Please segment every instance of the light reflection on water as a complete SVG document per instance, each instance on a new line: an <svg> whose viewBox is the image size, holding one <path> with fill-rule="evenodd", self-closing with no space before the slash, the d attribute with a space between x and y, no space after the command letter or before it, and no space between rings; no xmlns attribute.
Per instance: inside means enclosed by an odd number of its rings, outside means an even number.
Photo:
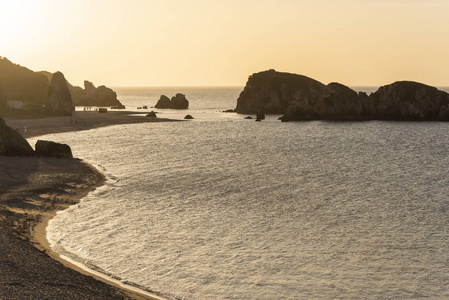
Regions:
<svg viewBox="0 0 449 300"><path fill-rule="evenodd" d="M195 299L399 298L426 297L443 299L449 297L449 265L448 242L449 180L447 175L449 135L446 123L376 122L321 122L281 123L272 118L260 123L238 117L227 122L186 122L141 124L109 127L90 131L61 134L48 138L70 144L75 155L100 164L115 177L99 193L89 196L76 208L57 216L49 230L59 242L56 250L71 252L85 263L94 265L106 272L172 297Z"/></svg>

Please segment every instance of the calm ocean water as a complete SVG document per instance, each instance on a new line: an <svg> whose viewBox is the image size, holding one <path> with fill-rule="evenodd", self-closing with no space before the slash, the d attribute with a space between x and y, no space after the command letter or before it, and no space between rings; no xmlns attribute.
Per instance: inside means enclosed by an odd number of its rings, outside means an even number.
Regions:
<svg viewBox="0 0 449 300"><path fill-rule="evenodd" d="M195 117L194 121L115 126L94 130L53 135L44 138L70 144L75 155L95 164L108 175L108 183L76 205L61 213L49 224L48 233L55 250L91 267L120 279L160 293L168 298L187 299L397 299L420 298L449 299L449 124L433 122L300 122L280 123L274 115L261 122L243 119L242 115L220 113L224 109L234 108L241 88L196 89L116 88L121 101L131 110L143 105L154 106L161 93L170 97L180 91L191 101L188 111L158 110L160 117L182 118L188 113Z"/></svg>

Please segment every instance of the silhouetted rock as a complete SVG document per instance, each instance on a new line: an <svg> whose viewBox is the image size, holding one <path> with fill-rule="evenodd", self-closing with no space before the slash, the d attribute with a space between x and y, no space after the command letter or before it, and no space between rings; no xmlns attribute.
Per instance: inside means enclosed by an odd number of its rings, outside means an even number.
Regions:
<svg viewBox="0 0 449 300"><path fill-rule="evenodd" d="M27 141L17 132L11 128L6 125L4 120L0 117L0 155L15 156L28 156L33 155L34 151Z"/></svg>
<svg viewBox="0 0 449 300"><path fill-rule="evenodd" d="M269 70L251 75L244 89L241 93L237 101L237 106L235 110L237 113L252 114L256 114L261 108L265 113L272 114L284 114L293 100L295 100L303 102L303 109L304 113L312 113L313 111L308 102L316 97L324 88L323 84L310 78L300 75L277 72L273 70Z"/></svg>
<svg viewBox="0 0 449 300"><path fill-rule="evenodd" d="M172 97L170 103L170 108L175 109L187 109L189 105L189 101L186 98L184 94L179 93L175 95L177 96Z"/></svg>
<svg viewBox="0 0 449 300"><path fill-rule="evenodd" d="M155 108L166 109L164 108L177 109L187 109L189 105L189 101L186 99L185 95L179 93L175 95L177 96L172 97L171 100L166 96L162 94L155 107Z"/></svg>
<svg viewBox="0 0 449 300"><path fill-rule="evenodd" d="M449 94L432 87L420 83L404 81L381 87L378 91L369 96L365 93L359 93L339 83L332 83L325 85L313 79L300 75L277 72L272 70L254 74L250 77L244 89L238 98L236 110L239 113L256 113L262 109L267 113L285 114L281 120L371 120L375 119L384 120L430 120L449 121Z"/></svg>
<svg viewBox="0 0 449 300"><path fill-rule="evenodd" d="M187 115L183 118L186 119L194 119L193 116L189 115Z"/></svg>
<svg viewBox="0 0 449 300"><path fill-rule="evenodd" d="M265 119L265 115L263 109L259 109L256 115L256 119L263 120Z"/></svg>
<svg viewBox="0 0 449 300"><path fill-rule="evenodd" d="M149 112L146 116L146 117L153 118L157 118L157 116L155 112L153 111Z"/></svg>
<svg viewBox="0 0 449 300"><path fill-rule="evenodd" d="M0 57L0 110L6 108L6 101L9 100L21 101L24 108L32 110L40 110L42 107L42 101L47 98L47 90L50 84L50 82L45 75L30 70L17 64L15 64L5 58Z"/></svg>
<svg viewBox="0 0 449 300"><path fill-rule="evenodd" d="M53 104L54 99L50 100L49 97L55 97L55 89L50 86L54 75L46 71L35 72L16 64L14 64L7 59L0 57L0 88L0 111L6 109L6 101L13 100L20 102L23 109L30 111L41 111L44 104L50 103L50 109L46 106L44 110L57 114L67 114L67 110L60 111L60 104L57 109ZM107 87L103 86L97 88L91 83L87 81L85 83L86 90L80 87L73 86L66 82L71 96L72 105L89 106L111 106L122 109L125 108L119 101L115 92ZM66 91L59 90L56 94L61 95ZM59 87L62 87L62 83L59 83ZM68 99L64 94L63 98ZM58 110L53 112L53 109Z"/></svg>
<svg viewBox="0 0 449 300"><path fill-rule="evenodd" d="M434 87L428 86L420 83L407 81L402 81L381 87L374 93L369 96L370 100L375 104L376 119L391 120L434 120L449 121L448 111L449 101L449 94Z"/></svg>
<svg viewBox="0 0 449 300"><path fill-rule="evenodd" d="M50 157L67 158L73 158L73 157L70 146L66 144L54 143L56 142L39 140L36 142L35 149L35 154L38 156Z"/></svg>
<svg viewBox="0 0 449 300"><path fill-rule="evenodd" d="M48 95L49 97L47 101L45 101L45 111L55 114L62 115L66 115L70 116L74 110L74 107L72 103L71 96L68 86L63 74L59 72L54 73L52 78L50 87L48 89Z"/></svg>
<svg viewBox="0 0 449 300"><path fill-rule="evenodd" d="M170 105L170 100L167 96L163 95L161 95L160 98L155 106L155 108L165 109L166 108L170 108L171 104Z"/></svg>
<svg viewBox="0 0 449 300"><path fill-rule="evenodd" d="M253 117L249 116L248 116L243 119L253 119Z"/></svg>
<svg viewBox="0 0 449 300"><path fill-rule="evenodd" d="M111 89L103 85L98 87L95 87L92 82L85 80L84 83L84 90L80 87L76 86L71 86L69 83L69 89L71 93L73 100L74 105L81 106L109 106L113 109L125 109L125 107L117 98L117 94Z"/></svg>

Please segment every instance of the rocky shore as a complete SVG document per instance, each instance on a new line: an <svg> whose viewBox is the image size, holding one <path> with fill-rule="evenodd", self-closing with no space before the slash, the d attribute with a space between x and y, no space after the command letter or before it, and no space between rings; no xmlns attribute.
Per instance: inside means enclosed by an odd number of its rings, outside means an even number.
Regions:
<svg viewBox="0 0 449 300"><path fill-rule="evenodd" d="M437 121L449 121L449 94L436 88L421 83L408 81L399 81L379 88L376 92L369 95L362 92L358 93L348 87L338 83L332 83L325 85L318 81L306 76L269 70L251 75L244 89L237 100L236 113L254 114L261 110L265 113L272 114L283 114L283 120L359 120Z"/></svg>
<svg viewBox="0 0 449 300"><path fill-rule="evenodd" d="M0 155L0 240L0 299L159 299L158 297L124 288L102 277L98 277L63 260L51 250L45 239L45 230L47 222L58 211L76 203L103 182L105 178L92 167L79 160L42 157L31 157L25 152L21 157ZM93 112L75 112L73 116L55 117L40 119L7 119L6 123L2 122L0 130L1 144L5 144L5 140L12 142L15 150L18 132L27 137L37 136L49 133L88 129L117 124L163 121L168 121L163 119L154 120L143 117L133 117L123 111L103 115ZM15 125L14 129L6 127L6 124Z"/></svg>

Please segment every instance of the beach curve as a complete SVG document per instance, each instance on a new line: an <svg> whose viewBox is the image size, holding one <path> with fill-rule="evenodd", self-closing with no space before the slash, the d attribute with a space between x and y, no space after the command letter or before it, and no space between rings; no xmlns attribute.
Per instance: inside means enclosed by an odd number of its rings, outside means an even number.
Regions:
<svg viewBox="0 0 449 300"><path fill-rule="evenodd" d="M158 296L122 283L64 258L52 250L46 238L46 227L57 212L77 203L90 192L104 183L104 176L90 165L79 160L65 160L49 158L32 158L0 157L0 234L4 243L0 250L9 259L3 259L0 263L2 271L0 275L0 298L19 299L38 297L54 298L59 297L102 299L163 299ZM38 119L5 119L8 125L23 130L22 135L29 138L47 134L80 130L87 130L106 126L149 122L174 121L166 119L153 119L131 116L129 112L120 111L98 117L94 112L76 112L76 124L71 117L57 117Z"/></svg>

